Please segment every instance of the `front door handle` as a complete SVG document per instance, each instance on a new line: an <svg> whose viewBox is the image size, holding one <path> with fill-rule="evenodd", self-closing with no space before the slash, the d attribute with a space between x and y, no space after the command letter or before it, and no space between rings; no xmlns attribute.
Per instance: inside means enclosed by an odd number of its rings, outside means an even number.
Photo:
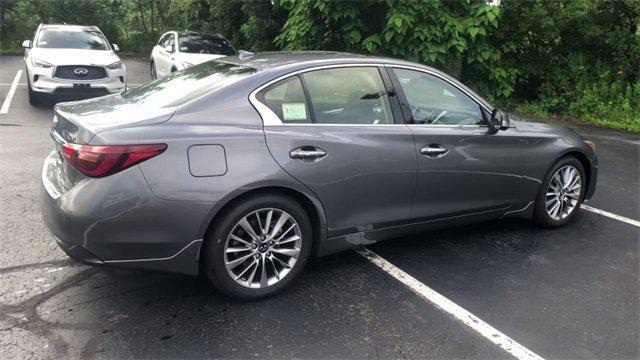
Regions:
<svg viewBox="0 0 640 360"><path fill-rule="evenodd" d="M325 151L321 149L313 147L303 147L291 151L289 156L293 159L314 160L322 158L328 154Z"/></svg>
<svg viewBox="0 0 640 360"><path fill-rule="evenodd" d="M448 149L445 147L438 144L431 144L426 146L425 146L420 149L420 153L429 157L440 157L445 155L448 153Z"/></svg>

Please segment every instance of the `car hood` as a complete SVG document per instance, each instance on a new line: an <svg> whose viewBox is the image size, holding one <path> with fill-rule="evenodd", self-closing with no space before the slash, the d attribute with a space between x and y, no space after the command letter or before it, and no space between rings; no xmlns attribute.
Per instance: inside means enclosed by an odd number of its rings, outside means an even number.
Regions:
<svg viewBox="0 0 640 360"><path fill-rule="evenodd" d="M86 100L60 103L55 106L55 112L54 129L69 141L68 133L72 132L73 143L87 144L94 135L105 131L130 127L151 125L161 123L170 119L175 112L176 107L145 106L124 98L119 93L102 97Z"/></svg>
<svg viewBox="0 0 640 360"><path fill-rule="evenodd" d="M548 132L571 131L566 126L559 124L545 122L539 119L529 117L525 117L518 115L509 113L511 114L508 114L510 125L520 130L533 131Z"/></svg>
<svg viewBox="0 0 640 360"><path fill-rule="evenodd" d="M120 60L120 58L111 50L97 50L75 49L54 49L34 48L30 50L30 57L47 62L57 66L62 65L94 65L103 66L111 64Z"/></svg>
<svg viewBox="0 0 640 360"><path fill-rule="evenodd" d="M196 65L207 61L225 57L225 55L206 54L188 53L180 53L179 58L180 61L184 61L189 63L193 65Z"/></svg>

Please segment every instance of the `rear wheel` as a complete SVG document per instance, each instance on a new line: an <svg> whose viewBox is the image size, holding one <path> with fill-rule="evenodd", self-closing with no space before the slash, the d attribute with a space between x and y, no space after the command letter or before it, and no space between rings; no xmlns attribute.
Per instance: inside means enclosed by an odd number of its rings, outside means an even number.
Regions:
<svg viewBox="0 0 640 360"><path fill-rule="evenodd" d="M304 209L295 201L288 197L274 194L252 197L237 204L223 214L221 219L214 224L214 229L207 238L205 248L204 271L212 283L225 294L231 297L244 300L252 300L271 296L281 291L298 276L306 264L311 253L312 239L311 223Z"/></svg>
<svg viewBox="0 0 640 360"><path fill-rule="evenodd" d="M585 172L581 162L573 156L569 156L561 159L551 168L541 187L535 203L534 218L537 224L543 227L550 228L554 228L562 226L572 220L584 199L584 193L586 189Z"/></svg>

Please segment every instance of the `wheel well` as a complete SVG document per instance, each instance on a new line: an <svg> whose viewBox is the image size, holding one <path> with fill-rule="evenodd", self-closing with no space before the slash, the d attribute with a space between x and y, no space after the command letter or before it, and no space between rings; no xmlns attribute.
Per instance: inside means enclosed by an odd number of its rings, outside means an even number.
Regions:
<svg viewBox="0 0 640 360"><path fill-rule="evenodd" d="M585 189L589 189L589 184L591 177L591 166L589 160L586 155L582 153L577 151L567 153L562 156L564 157L568 156L572 156L578 159L582 165L585 172L585 178L586 176L585 183Z"/></svg>
<svg viewBox="0 0 640 360"><path fill-rule="evenodd" d="M236 204L241 202L250 197L267 194L275 194L290 197L303 207L309 217L312 226L313 240L312 254L316 253L317 247L322 234L322 226L320 216L317 209L311 200L305 194L289 188L273 186L275 187L266 187L254 189L241 194L228 201L223 207L219 209L211 220L205 232L204 241L206 242L208 235L213 229L217 221L224 216L226 212ZM202 245L199 257L199 263L203 265L204 244Z"/></svg>

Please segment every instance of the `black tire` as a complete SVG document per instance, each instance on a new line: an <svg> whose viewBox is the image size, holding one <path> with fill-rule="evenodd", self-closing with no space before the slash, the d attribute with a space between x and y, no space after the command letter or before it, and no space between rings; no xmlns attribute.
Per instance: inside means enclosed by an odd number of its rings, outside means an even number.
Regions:
<svg viewBox="0 0 640 360"><path fill-rule="evenodd" d="M310 257L313 240L312 225L306 212L302 206L290 197L277 194L265 194L247 198L242 200L226 210L220 216L213 224L212 229L206 237L203 252L204 259L202 271L213 284L222 292L228 296L236 299L248 301L264 298L275 295L285 289L302 271ZM231 232L237 223L246 216L257 210L266 208L277 209L288 213L298 224L302 240L298 257L292 267L284 277L272 285L259 288L250 288L237 283L228 272L225 265L225 244Z"/></svg>
<svg viewBox="0 0 640 360"><path fill-rule="evenodd" d="M542 184L536 198L534 212L534 220L538 226L545 228L557 228L565 225L571 221L576 215L580 206L584 200L586 188L586 179L584 167L580 161L573 156L567 156L558 160L549 171ZM571 212L565 218L555 219L548 213L546 208L547 196L547 191L552 178L558 170L567 166L572 166L579 172L580 178L580 191L577 203Z"/></svg>
<svg viewBox="0 0 640 360"><path fill-rule="evenodd" d="M43 100L40 94L38 94L32 90L30 83L29 81L28 83L28 97L30 105L35 106L41 105L43 102Z"/></svg>
<svg viewBox="0 0 640 360"><path fill-rule="evenodd" d="M154 60L153 62L152 60L150 63L150 75L152 80L156 80L157 78L157 73Z"/></svg>

